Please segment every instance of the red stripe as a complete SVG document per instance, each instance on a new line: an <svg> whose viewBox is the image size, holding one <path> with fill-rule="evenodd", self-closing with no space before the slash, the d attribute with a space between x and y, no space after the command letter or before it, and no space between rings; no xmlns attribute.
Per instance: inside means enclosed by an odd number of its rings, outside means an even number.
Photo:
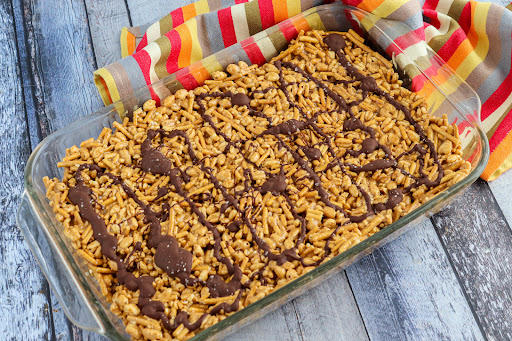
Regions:
<svg viewBox="0 0 512 341"><path fill-rule="evenodd" d="M241 42L242 47L248 56L252 64L263 65L266 61L266 60L259 47L255 42L254 44L254 39L251 37Z"/></svg>
<svg viewBox="0 0 512 341"><path fill-rule="evenodd" d="M424 73L430 77L434 77L438 75L438 69L433 65L424 70Z"/></svg>
<svg viewBox="0 0 512 341"><path fill-rule="evenodd" d="M250 0L235 0L235 4L239 4L248 2Z"/></svg>
<svg viewBox="0 0 512 341"><path fill-rule="evenodd" d="M164 35L169 39L171 47L171 51L168 58L166 62L166 68L168 73L171 74L175 72L179 69L178 64L179 52L181 48L181 39L179 35L176 30L172 30Z"/></svg>
<svg viewBox="0 0 512 341"><path fill-rule="evenodd" d="M419 37L421 41L425 41L425 34L423 25L417 29L412 32L416 33L414 34Z"/></svg>
<svg viewBox="0 0 512 341"><path fill-rule="evenodd" d="M427 81L425 76L421 74L420 74L416 76L411 80L412 82L412 83L411 87L412 91L416 92L422 89L424 85Z"/></svg>
<svg viewBox="0 0 512 341"><path fill-rule="evenodd" d="M484 120L492 114L498 107L502 105L505 100L507 99L510 94L510 90L512 87L512 74L509 74L500 86L489 98L482 106L482 120Z"/></svg>
<svg viewBox="0 0 512 341"><path fill-rule="evenodd" d="M439 29L441 25L436 11L428 9L424 9L423 12L424 17L428 18L429 20L429 24L433 26L438 29Z"/></svg>
<svg viewBox="0 0 512 341"><path fill-rule="evenodd" d="M140 68L145 80L146 84L151 84L149 73L149 72L151 65L151 58L148 52L144 50L142 50L132 55L133 56Z"/></svg>
<svg viewBox="0 0 512 341"><path fill-rule="evenodd" d="M459 19L458 22L461 27L466 34L469 32L471 25L471 2L467 2L462 11Z"/></svg>
<svg viewBox="0 0 512 341"><path fill-rule="evenodd" d="M419 36L420 35L424 35L423 27L422 27L414 31L410 32L409 32L401 36L394 39L395 44L405 50L406 49L411 46L420 42L423 41Z"/></svg>
<svg viewBox="0 0 512 341"><path fill-rule="evenodd" d="M172 24L173 28L174 28L183 23L184 23L184 19L183 10L181 7L171 12Z"/></svg>
<svg viewBox="0 0 512 341"><path fill-rule="evenodd" d="M137 47L136 48L136 52L140 51L141 50L148 45L147 40L147 34L145 34L142 39L139 43Z"/></svg>
<svg viewBox="0 0 512 341"><path fill-rule="evenodd" d="M496 130L493 134L489 141L491 152L493 152L496 147L501 143L512 130L512 110L507 113L507 114L505 118L500 124Z"/></svg>
<svg viewBox="0 0 512 341"><path fill-rule="evenodd" d="M197 81L193 75L189 72L189 68L184 68L176 72L176 78L182 85L185 89L190 90L194 89L199 86L198 82Z"/></svg>
<svg viewBox="0 0 512 341"><path fill-rule="evenodd" d="M509 72L508 76L504 80L497 90L487 99L485 103L483 103L481 113L482 121L484 120L491 114L507 99L510 94L510 90L512 87L512 73ZM512 57L511 60L512 63Z"/></svg>
<svg viewBox="0 0 512 341"><path fill-rule="evenodd" d="M351 25L352 29L362 37L366 35L364 34L366 33L361 27L359 21L355 19L355 17L352 12L352 11L348 9L344 9L343 12L345 16L345 18Z"/></svg>
<svg viewBox="0 0 512 341"><path fill-rule="evenodd" d="M426 0L423 6L423 9L426 10L434 10L436 9L439 2L439 0Z"/></svg>
<svg viewBox="0 0 512 341"><path fill-rule="evenodd" d="M386 53L390 56L394 54L398 54L402 53L400 49L404 50L411 46L424 40L419 37L418 35L424 36L423 26L417 29L402 36L397 38L394 40L395 44L391 44L385 49Z"/></svg>
<svg viewBox="0 0 512 341"><path fill-rule="evenodd" d="M275 24L274 11L273 7L272 0L260 0L258 1L259 5L259 9L262 26L262 30L270 27L274 25Z"/></svg>
<svg viewBox="0 0 512 341"><path fill-rule="evenodd" d="M218 17L221 30L222 36L224 43L224 47L230 46L236 43L236 35L234 27L232 15L230 7L223 9L218 11Z"/></svg>
<svg viewBox="0 0 512 341"><path fill-rule="evenodd" d="M401 49L394 44L390 44L385 50L388 56L392 56L393 54L398 55L402 53Z"/></svg>
<svg viewBox="0 0 512 341"><path fill-rule="evenodd" d="M356 7L364 0L345 0L344 2L345 4L350 5Z"/></svg>
<svg viewBox="0 0 512 341"><path fill-rule="evenodd" d="M149 73L149 72L151 65L151 58L149 54L146 50L142 50L132 55L133 56L140 68L145 80L146 84L149 85L151 84ZM157 100L158 100L158 97L151 87L148 88L151 94L152 99Z"/></svg>
<svg viewBox="0 0 512 341"><path fill-rule="evenodd" d="M278 24L279 27L284 36L287 41L290 41L296 37L297 37L298 33L294 25L291 24L290 21L286 20Z"/></svg>
<svg viewBox="0 0 512 341"><path fill-rule="evenodd" d="M467 37L462 28L457 28L443 46L441 47L437 53L442 58L446 61L448 61L455 52L460 45Z"/></svg>

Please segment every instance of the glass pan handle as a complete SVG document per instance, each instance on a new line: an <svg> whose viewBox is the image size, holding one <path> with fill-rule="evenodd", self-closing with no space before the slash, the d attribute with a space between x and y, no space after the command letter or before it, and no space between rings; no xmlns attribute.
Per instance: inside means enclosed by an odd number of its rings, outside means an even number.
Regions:
<svg viewBox="0 0 512 341"><path fill-rule="evenodd" d="M104 334L103 326L81 291L76 279L63 256L54 243L41 226L41 222L34 211L31 203L25 191L21 199L17 214L17 223L22 232L43 272L59 302L64 312L71 322L82 328Z"/></svg>

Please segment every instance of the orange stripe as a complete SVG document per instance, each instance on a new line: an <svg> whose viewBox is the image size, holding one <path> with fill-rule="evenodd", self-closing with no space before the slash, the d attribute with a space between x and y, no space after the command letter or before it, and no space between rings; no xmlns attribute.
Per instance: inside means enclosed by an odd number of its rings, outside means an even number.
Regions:
<svg viewBox="0 0 512 341"><path fill-rule="evenodd" d="M457 70L458 68L461 64L473 50L473 48L471 44L468 39L465 39L458 47L450 58L447 62L447 63L452 69Z"/></svg>
<svg viewBox="0 0 512 341"><path fill-rule="evenodd" d="M471 25L467 36L471 45L474 47L478 44L478 38L479 40L478 34L476 31L474 21L475 23L475 12L476 6L471 2L470 1L471 11Z"/></svg>
<svg viewBox="0 0 512 341"><path fill-rule="evenodd" d="M512 155L512 151L510 147L512 144L512 132L510 132L495 149L491 154L487 166L481 176L482 179L487 180L491 179L494 172L500 167L504 160L506 160L508 156Z"/></svg>
<svg viewBox="0 0 512 341"><path fill-rule="evenodd" d="M175 28L175 29L180 37L181 41L183 42L181 48L178 59L178 68L182 68L190 65L192 46L189 42L191 41L191 34L188 28L185 24L182 24Z"/></svg>
<svg viewBox="0 0 512 341"><path fill-rule="evenodd" d="M362 0L357 6L357 7L367 11L370 12L371 12L381 5L385 0Z"/></svg>
<svg viewBox="0 0 512 341"><path fill-rule="evenodd" d="M308 31L310 30L310 26L306 19L303 18L305 17L302 17L292 24L294 25L294 26L298 32L301 30Z"/></svg>
<svg viewBox="0 0 512 341"><path fill-rule="evenodd" d="M273 5L275 22L278 23L288 19L288 10L286 1L278 0L272 0Z"/></svg>
<svg viewBox="0 0 512 341"><path fill-rule="evenodd" d="M499 177L502 174L508 170L512 169L512 155L511 153L503 162L500 166L491 176L488 181L492 181Z"/></svg>
<svg viewBox="0 0 512 341"><path fill-rule="evenodd" d="M211 76L209 72L205 69L201 62L197 62L190 66L190 72L194 77L200 86L204 84L204 81L210 78L211 78Z"/></svg>
<svg viewBox="0 0 512 341"><path fill-rule="evenodd" d="M110 104L113 102L108 87L104 78L102 77L101 76L100 80L103 86L103 88L110 101L109 105Z"/></svg>
<svg viewBox="0 0 512 341"><path fill-rule="evenodd" d="M127 49L128 55L132 55L135 51L136 47L136 39L134 35L133 34L129 34L128 36L127 34Z"/></svg>
<svg viewBox="0 0 512 341"><path fill-rule="evenodd" d="M196 11L195 4L193 3L182 7L184 21L186 21L196 16Z"/></svg>

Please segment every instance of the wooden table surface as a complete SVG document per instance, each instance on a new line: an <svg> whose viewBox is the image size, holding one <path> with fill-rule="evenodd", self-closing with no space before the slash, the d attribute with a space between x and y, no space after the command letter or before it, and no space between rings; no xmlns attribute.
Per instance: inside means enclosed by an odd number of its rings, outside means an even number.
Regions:
<svg viewBox="0 0 512 341"><path fill-rule="evenodd" d="M512 340L512 199L512 170L495 181L490 183L479 180L450 206L389 244L373 253L297 299L234 334L231 340ZM23 187L22 178L25 164L31 151L47 135L81 117L97 110L103 106L92 80L93 71L120 58L119 36L122 26L148 24L189 0L1 0L0 5L0 143L0 340L104 340L100 336L73 326L67 320L16 225L15 213Z"/></svg>

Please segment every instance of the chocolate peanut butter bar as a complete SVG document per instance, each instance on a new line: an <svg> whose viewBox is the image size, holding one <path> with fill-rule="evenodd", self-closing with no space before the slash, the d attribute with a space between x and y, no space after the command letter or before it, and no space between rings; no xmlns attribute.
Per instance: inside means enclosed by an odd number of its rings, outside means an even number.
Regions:
<svg viewBox="0 0 512 341"><path fill-rule="evenodd" d="M44 178L48 198L65 234L97 280L103 294L111 304L111 311L121 318L133 340L185 340L251 304L391 224L469 174L471 165L463 159L457 127L448 123L448 118L429 115L424 98L402 87L402 82L389 61L366 46L363 39L354 32L300 32L287 49L265 65L232 64L192 91L180 90L164 100L160 107L151 99L130 118L67 150L66 155L58 165L64 168L63 180Z"/></svg>

